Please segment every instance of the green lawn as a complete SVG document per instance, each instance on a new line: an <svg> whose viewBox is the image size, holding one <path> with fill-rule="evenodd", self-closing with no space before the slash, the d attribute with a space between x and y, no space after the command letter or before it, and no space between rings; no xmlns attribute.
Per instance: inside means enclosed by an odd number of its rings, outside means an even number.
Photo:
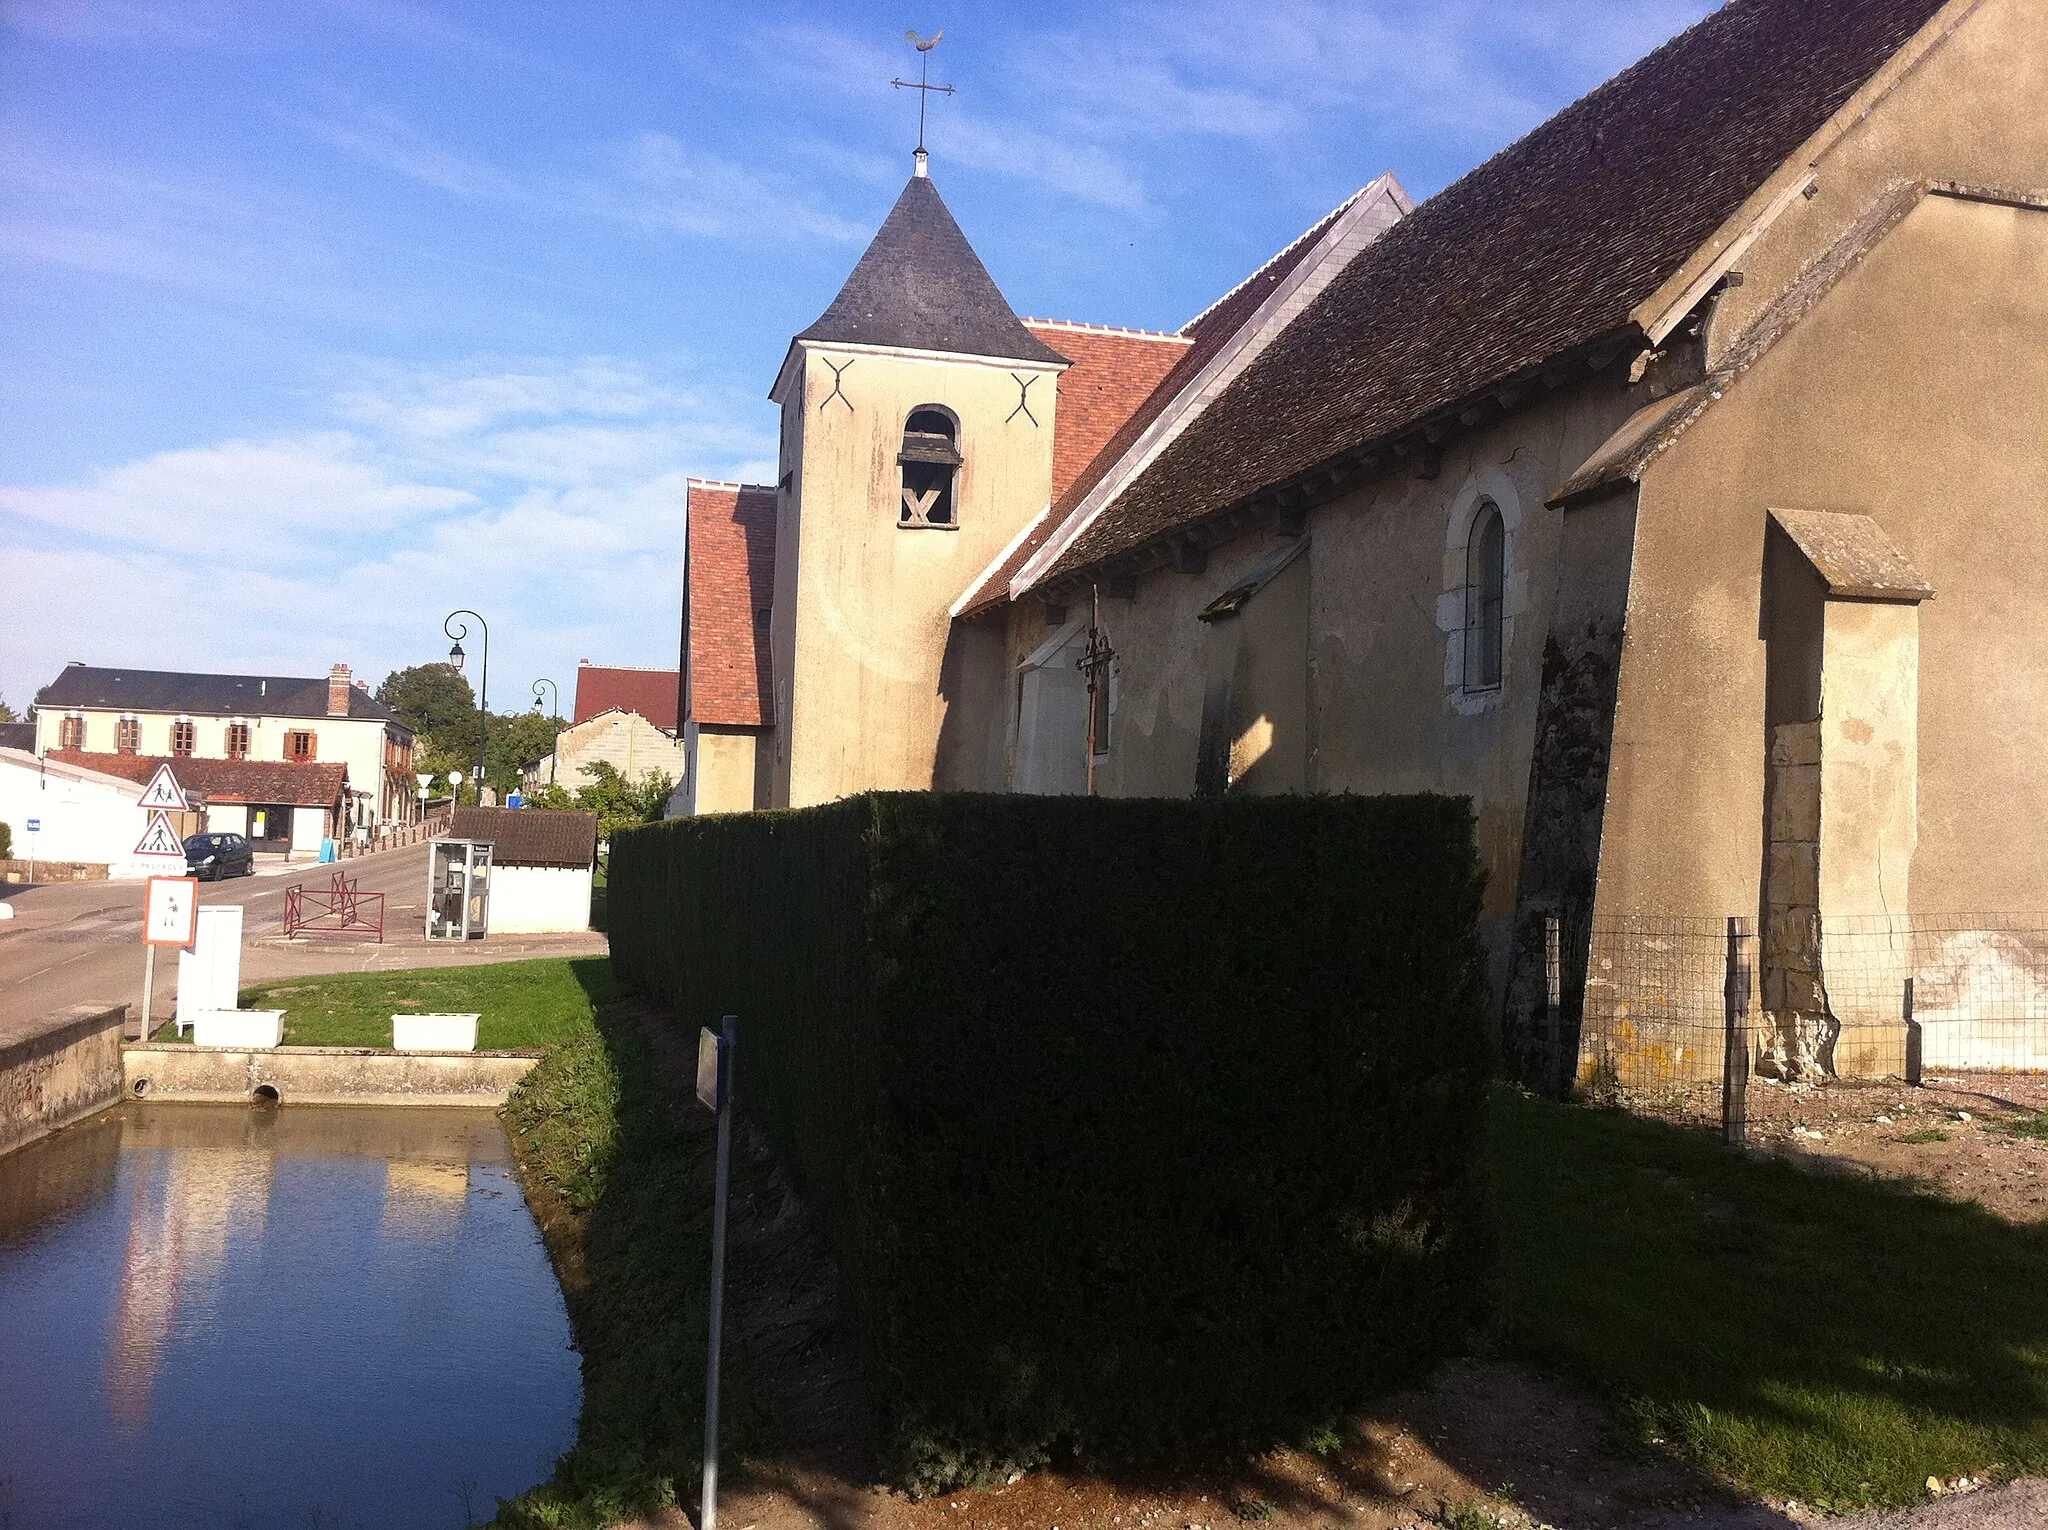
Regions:
<svg viewBox="0 0 2048 1530"><path fill-rule="evenodd" d="M1731 1153L1699 1135L1610 1112L1566 1108L1502 1091L1494 1119L1492 1153L1501 1226L1503 1310L1511 1343L1532 1358L1579 1374L1612 1394L1652 1440L1667 1442L1716 1475L1755 1493L1831 1508L1905 1504L1923 1497L1928 1476L2048 1472L2048 1226L2013 1227L1978 1209L1879 1182L1810 1175L1778 1163Z"/></svg>
<svg viewBox="0 0 2048 1530"><path fill-rule="evenodd" d="M285 1045L391 1047L391 1016L396 1013L478 1013L480 1049L526 1049L551 1047L590 1020L594 1005L611 1001L618 993L607 957L575 959L549 958L488 965L349 974L289 980L243 991L241 1007L285 1010Z"/></svg>

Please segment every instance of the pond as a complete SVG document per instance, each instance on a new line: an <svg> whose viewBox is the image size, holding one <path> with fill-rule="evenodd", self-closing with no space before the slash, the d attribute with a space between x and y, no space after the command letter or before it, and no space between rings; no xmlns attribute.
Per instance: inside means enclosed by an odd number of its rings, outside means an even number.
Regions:
<svg viewBox="0 0 2048 1530"><path fill-rule="evenodd" d="M447 1527L489 1519L496 1502L542 1480L572 1441L581 1387L561 1294L516 1180L505 1132L489 1111L129 1104L0 1159L0 1527Z"/></svg>

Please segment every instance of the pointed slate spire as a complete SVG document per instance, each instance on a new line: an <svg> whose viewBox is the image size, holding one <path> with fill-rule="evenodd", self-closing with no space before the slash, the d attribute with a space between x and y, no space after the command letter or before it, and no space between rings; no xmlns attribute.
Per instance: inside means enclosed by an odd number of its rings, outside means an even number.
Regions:
<svg viewBox="0 0 2048 1530"><path fill-rule="evenodd" d="M1067 360L1034 336L1018 319L957 225L921 161L883 225L822 318L796 337L806 341L902 347L947 353L1057 363Z"/></svg>

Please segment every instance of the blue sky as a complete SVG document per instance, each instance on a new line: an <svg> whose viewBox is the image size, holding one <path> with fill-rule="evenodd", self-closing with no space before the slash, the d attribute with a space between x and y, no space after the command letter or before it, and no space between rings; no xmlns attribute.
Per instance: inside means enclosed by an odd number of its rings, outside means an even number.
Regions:
<svg viewBox="0 0 2048 1530"><path fill-rule="evenodd" d="M0 663L0 694L19 708L71 658L105 665L316 674L338 659L371 677L444 654L443 615L468 604L492 621L492 705L520 706L542 674L570 687L576 663L674 664L685 478L767 475L775 422L764 395L789 337L821 312L902 185L915 137L915 100L886 82L916 67L903 30L945 30L932 75L961 91L932 105L933 176L1012 304L1023 314L1174 329L1382 168L1425 197L1710 8L1709 0L1494 0L1036 5L461 4L408 0L0 0Z"/></svg>

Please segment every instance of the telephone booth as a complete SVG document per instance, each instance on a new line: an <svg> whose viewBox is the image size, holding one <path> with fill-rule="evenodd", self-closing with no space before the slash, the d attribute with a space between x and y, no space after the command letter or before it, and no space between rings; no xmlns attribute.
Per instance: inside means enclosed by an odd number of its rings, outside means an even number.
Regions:
<svg viewBox="0 0 2048 1530"><path fill-rule="evenodd" d="M427 939L466 940L485 938L487 929L492 843L481 840L437 838L430 845L426 932Z"/></svg>

